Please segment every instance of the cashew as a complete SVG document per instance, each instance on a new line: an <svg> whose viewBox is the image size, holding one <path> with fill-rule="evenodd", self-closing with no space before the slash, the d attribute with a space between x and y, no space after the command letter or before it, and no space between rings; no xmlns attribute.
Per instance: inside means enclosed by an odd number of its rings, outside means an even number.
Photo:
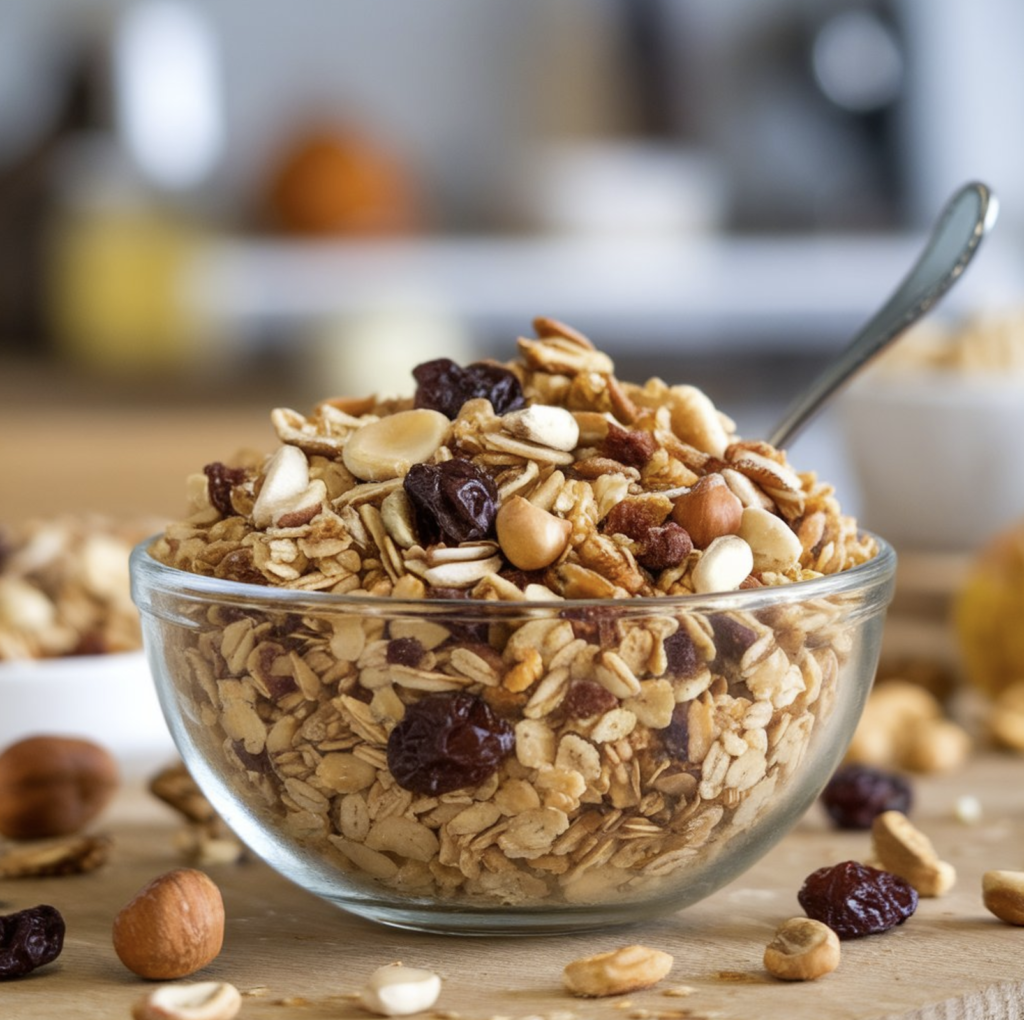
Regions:
<svg viewBox="0 0 1024 1020"><path fill-rule="evenodd" d="M440 995L441 978L430 971L407 967L400 964L393 964L379 968L373 973L361 992L360 999L361 1005L369 1011L384 1016L406 1016L421 1012L433 1006Z"/></svg>
<svg viewBox="0 0 1024 1020"><path fill-rule="evenodd" d="M563 977L565 986L571 994L582 997L602 997L645 989L657 983L669 973L675 961L670 954L640 945L633 945L573 961L564 968Z"/></svg>
<svg viewBox="0 0 1024 1020"><path fill-rule="evenodd" d="M1024 871L991 870L984 873L982 877L982 893L984 906L1000 920L1013 925L1024 925Z"/></svg>
<svg viewBox="0 0 1024 1020"><path fill-rule="evenodd" d="M556 516L517 495L502 504L496 516L496 530L501 549L512 564L523 570L537 570L548 566L558 559L567 547L572 530L571 521Z"/></svg>
<svg viewBox="0 0 1024 1020"><path fill-rule="evenodd" d="M943 895L952 888L956 880L955 867L939 858L930 840L912 824L901 811L886 811L875 817L872 827L873 854L882 868L903 878L913 886L921 897L937 897Z"/></svg>
<svg viewBox="0 0 1024 1020"><path fill-rule="evenodd" d="M764 953L764 965L770 974L784 980L806 981L816 979L835 970L839 966L841 953L839 939L836 933L822 922L804 917L795 917L786 921L777 929L773 939L767 946Z"/></svg>
<svg viewBox="0 0 1024 1020"><path fill-rule="evenodd" d="M208 981L188 984L171 984L157 987L133 1006L132 1013L133 1020L230 1020L239 1013L242 1003L240 992L232 984L225 982Z"/></svg>
<svg viewBox="0 0 1024 1020"><path fill-rule="evenodd" d="M724 535L713 540L708 546L703 555L692 571L692 580L695 591L700 594L735 590L749 575L754 565L753 554L749 545L745 540L735 535Z"/></svg>

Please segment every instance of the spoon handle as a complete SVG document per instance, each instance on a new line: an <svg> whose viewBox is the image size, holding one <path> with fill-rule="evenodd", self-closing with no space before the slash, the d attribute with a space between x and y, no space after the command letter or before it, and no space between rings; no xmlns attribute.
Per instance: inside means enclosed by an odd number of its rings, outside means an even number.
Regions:
<svg viewBox="0 0 1024 1020"><path fill-rule="evenodd" d="M789 407L767 439L777 449L786 446L827 400L870 360L931 309L963 273L997 216L998 204L996 197L985 184L973 182L961 187L946 204L921 255L910 271L887 301L860 330L838 357Z"/></svg>

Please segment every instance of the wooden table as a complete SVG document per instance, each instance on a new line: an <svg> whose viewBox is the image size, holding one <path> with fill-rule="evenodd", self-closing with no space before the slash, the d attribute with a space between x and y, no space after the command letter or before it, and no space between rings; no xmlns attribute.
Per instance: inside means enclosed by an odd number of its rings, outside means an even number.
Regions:
<svg viewBox="0 0 1024 1020"><path fill-rule="evenodd" d="M915 917L886 934L845 942L840 969L815 983L791 984L772 980L761 967L763 948L780 920L801 913L795 895L804 877L817 866L869 855L868 835L831 831L816 805L795 830L748 873L703 902L683 912L626 929L571 937L479 938L442 937L392 930L356 919L294 887L256 860L207 868L224 893L228 919L224 950L196 979L230 980L244 993L243 1018L330 1020L365 1017L352 996L376 967L396 960L437 971L445 982L432 1016L476 1020L659 1018L914 1018L918 1020L986 1020L1024 1015L1024 929L1003 925L984 910L980 897L980 877L987 868L1024 868L1024 758L979 756L962 774L918 779L913 817L960 874L956 888L943 899L922 901ZM182 863L174 844L177 817L142 790L141 780L124 791L102 823L116 840L112 863L88 876L0 882L0 901L5 912L50 902L65 914L68 932L63 956L29 978L0 985L0 1015L6 1020L119 1019L149 986L122 967L110 945L113 914L150 878ZM635 942L673 953L675 969L658 987L622 998L576 1000L561 989L561 968L573 958ZM981 801L982 820L968 825L954 815L958 798L970 795ZM664 991L686 985L694 990L685 997L669 997Z"/></svg>

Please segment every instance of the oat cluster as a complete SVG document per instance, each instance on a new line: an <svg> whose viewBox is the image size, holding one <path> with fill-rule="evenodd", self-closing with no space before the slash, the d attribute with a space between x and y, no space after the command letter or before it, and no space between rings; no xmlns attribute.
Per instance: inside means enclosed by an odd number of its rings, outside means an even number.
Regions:
<svg viewBox="0 0 1024 1020"><path fill-rule="evenodd" d="M374 597L363 602L294 612L190 605L194 629L157 622L195 743L242 799L286 840L297 841L376 895L481 906L591 905L654 898L683 871L705 864L731 835L745 833L782 793L833 701L854 647L842 600L819 598L754 612L689 610L666 597L782 585L848 569L873 557L876 547L840 509L830 486L792 469L782 451L737 437L734 425L695 387L619 382L608 357L567 326L537 319L537 338L520 340L517 360L460 368L442 359L420 367L416 396L406 400L340 399L323 402L308 416L280 408L271 415L282 444L269 458L209 466L191 481L191 515L168 528L151 549L159 561L194 573L286 589Z"/></svg>

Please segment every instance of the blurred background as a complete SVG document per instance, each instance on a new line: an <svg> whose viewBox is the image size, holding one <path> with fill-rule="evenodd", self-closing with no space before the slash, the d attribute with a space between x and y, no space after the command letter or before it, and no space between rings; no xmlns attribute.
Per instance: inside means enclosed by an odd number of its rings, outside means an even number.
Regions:
<svg viewBox="0 0 1024 1020"><path fill-rule="evenodd" d="M248 444L269 448L271 406L306 407L327 395L411 391L410 367L430 357L512 357L515 339L538 313L569 321L614 356L620 377L697 383L751 436L764 429L898 283L951 191L970 178L989 182L1002 200L997 230L941 313L1015 308L1024 282L1024 7L1015 0L734 0L726 5L693 0L374 0L306 0L296 7L263 0L0 0L0 522L67 508L174 516L183 505L183 474ZM835 481L845 506L857 513L863 498L836 415L829 413L793 448L791 460Z"/></svg>

